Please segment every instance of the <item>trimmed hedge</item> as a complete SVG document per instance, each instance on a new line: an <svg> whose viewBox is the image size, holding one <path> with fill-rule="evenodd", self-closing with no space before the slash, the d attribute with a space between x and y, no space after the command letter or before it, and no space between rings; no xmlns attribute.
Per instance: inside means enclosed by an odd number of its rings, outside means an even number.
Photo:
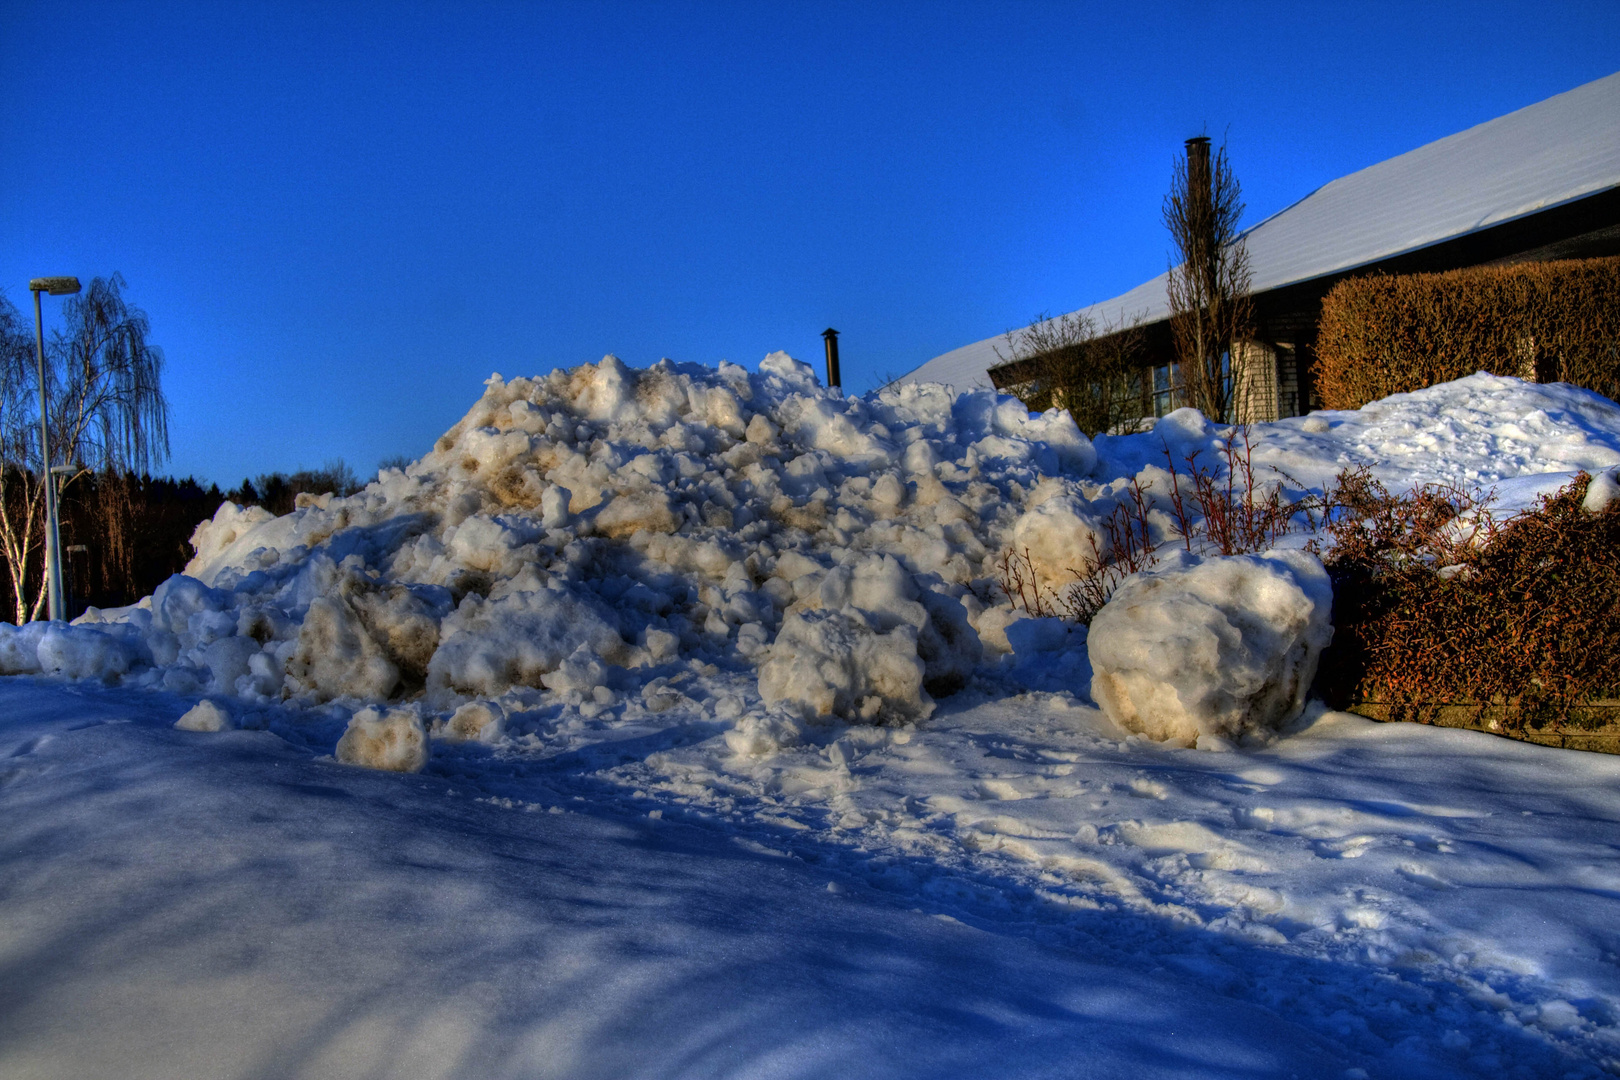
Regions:
<svg viewBox="0 0 1620 1080"><path fill-rule="evenodd" d="M1471 268L1443 273L1352 278L1338 284L1323 301L1314 374L1320 400L1329 409L1354 409L1393 393L1417 390L1485 370L1493 374L1572 383L1620 400L1620 257Z"/></svg>

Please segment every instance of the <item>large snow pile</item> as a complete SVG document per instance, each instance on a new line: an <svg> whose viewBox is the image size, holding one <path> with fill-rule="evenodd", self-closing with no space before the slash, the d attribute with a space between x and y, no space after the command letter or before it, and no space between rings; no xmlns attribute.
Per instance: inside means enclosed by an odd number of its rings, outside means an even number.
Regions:
<svg viewBox="0 0 1620 1080"><path fill-rule="evenodd" d="M62 624L0 625L0 673L45 673L236 701L222 717L253 727L255 709L286 701L355 719L341 756L390 768L419 769L429 739L524 739L531 710L558 705L583 720L637 721L689 700L734 727L733 750L763 754L800 739L803 725L827 718L904 724L929 717L937 699L996 672L1024 686L1097 692L1115 722L1158 738L1230 737L1270 730L1297 713L1327 629L1325 584L1311 559L1209 563L1130 582L1090 632L1020 610L1000 588L1002 555L1016 551L1047 596L1108 547L1106 522L1133 482L1145 491L1150 543L1179 549L1167 465L1192 455L1212 467L1234 434L1186 408L1161 419L1151 433L1087 441L1063 412L1030 415L1015 399L915 383L856 399L819 386L808 366L777 352L755 372L664 362L636 372L616 359L509 382L492 376L476 405L420 460L349 497L306 498L286 517L228 504L195 531L193 562L139 604ZM1497 488L1520 506L1582 468L1596 473L1620 463L1620 409L1585 391L1481 375L1344 413L1323 413L1253 428L1253 462L1265 482L1321 490L1343 466L1369 462L1392 487L1429 479Z"/></svg>
<svg viewBox="0 0 1620 1080"><path fill-rule="evenodd" d="M285 518L228 504L194 534L195 557L185 571L132 609L90 613L75 626L0 632L0 667L261 701L382 703L412 698L440 712L523 688L555 694L574 705L604 708L693 662L758 672L762 701L805 719L911 720L928 716L935 696L963 687L984 653L974 621L1002 598L993 587L994 560L1010 535L1026 536L1057 565L1072 558L1060 529L1030 530L1024 517L1065 524L1097 491L1083 481L1097 457L1065 413L1030 414L1011 398L913 385L857 400L819 386L808 366L776 353L753 375L735 364L713 369L667 362L635 372L616 359L531 379L490 379L483 397L429 454L403 471L389 470L356 496L310 498Z"/></svg>

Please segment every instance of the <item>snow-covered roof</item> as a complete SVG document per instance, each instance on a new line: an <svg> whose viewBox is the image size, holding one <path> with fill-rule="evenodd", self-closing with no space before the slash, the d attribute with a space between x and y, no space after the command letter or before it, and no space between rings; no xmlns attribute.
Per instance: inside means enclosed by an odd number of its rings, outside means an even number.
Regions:
<svg viewBox="0 0 1620 1080"><path fill-rule="evenodd" d="M1256 293L1362 266L1474 232L1620 186L1620 72L1336 179L1246 232ZM994 350L1005 342L1001 334L942 354L902 377L901 382L942 382L962 387L989 384L988 369L1002 362ZM1139 318L1150 323L1168 317L1164 274L1117 297L1081 309L1104 325Z"/></svg>

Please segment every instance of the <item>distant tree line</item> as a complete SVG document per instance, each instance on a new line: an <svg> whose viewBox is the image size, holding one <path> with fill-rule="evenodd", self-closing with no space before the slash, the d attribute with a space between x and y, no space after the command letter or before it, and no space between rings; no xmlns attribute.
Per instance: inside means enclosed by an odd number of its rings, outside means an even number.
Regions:
<svg viewBox="0 0 1620 1080"><path fill-rule="evenodd" d="M211 518L225 501L262 506L277 516L293 511L298 494L352 494L361 487L352 468L339 458L316 469L261 474L228 491L192 478L155 477L131 472L85 472L63 486L59 510L64 572L71 616L82 613L88 605L103 608L124 606L152 593L167 577L182 571L194 553L188 543L198 524ZM23 478L14 474L4 486L4 515L14 518L26 512ZM33 595L41 581L42 563L36 558L25 565L22 595ZM0 556L0 583L14 596L13 563Z"/></svg>
<svg viewBox="0 0 1620 1080"><path fill-rule="evenodd" d="M224 498L242 505L259 505L279 517L295 509L298 494L319 495L329 493L345 496L359 491L363 486L350 466L340 458L330 460L317 469L301 469L290 474L274 472L243 480L240 486L226 493Z"/></svg>

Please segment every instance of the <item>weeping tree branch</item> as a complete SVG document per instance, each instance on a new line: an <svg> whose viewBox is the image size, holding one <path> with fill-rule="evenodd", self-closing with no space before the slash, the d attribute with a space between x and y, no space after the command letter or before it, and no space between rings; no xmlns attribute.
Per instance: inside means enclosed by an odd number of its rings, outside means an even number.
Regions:
<svg viewBox="0 0 1620 1080"><path fill-rule="evenodd" d="M46 351L45 392L50 403L51 463L77 466L66 485L93 471L108 474L148 471L168 457L168 406L161 389L162 351L149 341L150 323L145 313L123 301L121 275L93 279L86 290L62 305L63 326L53 332ZM37 434L37 377L30 354L31 341L15 308L0 294L0 459L0 548L10 571L14 617L18 623L38 616L46 598L42 573L31 604L28 597L35 552L43 548L43 492Z"/></svg>

